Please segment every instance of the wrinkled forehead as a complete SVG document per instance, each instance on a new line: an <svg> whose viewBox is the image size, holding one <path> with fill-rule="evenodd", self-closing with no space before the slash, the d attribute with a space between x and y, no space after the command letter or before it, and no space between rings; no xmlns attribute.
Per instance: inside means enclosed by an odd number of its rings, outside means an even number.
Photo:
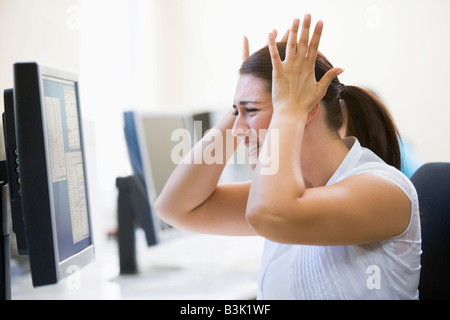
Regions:
<svg viewBox="0 0 450 320"><path fill-rule="evenodd" d="M252 75L245 74L240 76L236 88L235 97L234 101L266 101L271 100L271 93L268 88L268 84L266 80L256 77Z"/></svg>

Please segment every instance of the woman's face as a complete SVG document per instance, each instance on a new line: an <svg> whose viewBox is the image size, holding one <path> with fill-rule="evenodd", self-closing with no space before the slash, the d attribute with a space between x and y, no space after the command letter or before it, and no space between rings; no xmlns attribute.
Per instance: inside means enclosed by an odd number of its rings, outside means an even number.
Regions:
<svg viewBox="0 0 450 320"><path fill-rule="evenodd" d="M272 96L270 91L268 90L266 81L251 75L243 75L239 78L236 90L233 107L236 118L233 129L233 134L243 139L245 144L248 149L248 153L251 165L255 163L262 145L270 123L273 111Z"/></svg>

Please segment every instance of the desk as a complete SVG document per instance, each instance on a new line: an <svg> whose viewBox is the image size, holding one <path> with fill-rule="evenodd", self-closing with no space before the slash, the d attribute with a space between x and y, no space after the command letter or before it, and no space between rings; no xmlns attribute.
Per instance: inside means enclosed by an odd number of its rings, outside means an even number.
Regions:
<svg viewBox="0 0 450 320"><path fill-rule="evenodd" d="M256 295L256 281L259 268L263 245L263 239L258 237L234 237L190 234L153 247L147 247L142 235L137 234L137 251L138 263L140 272L135 275L119 275L118 249L115 240L104 240L96 245L96 261L72 276L55 285L38 288L33 288L31 282L31 275L27 273L12 276L12 299L25 300L46 299L89 299L101 300L114 299L131 299L135 300L146 299L178 300L183 299L195 300L210 299L226 300L239 299L254 299Z"/></svg>

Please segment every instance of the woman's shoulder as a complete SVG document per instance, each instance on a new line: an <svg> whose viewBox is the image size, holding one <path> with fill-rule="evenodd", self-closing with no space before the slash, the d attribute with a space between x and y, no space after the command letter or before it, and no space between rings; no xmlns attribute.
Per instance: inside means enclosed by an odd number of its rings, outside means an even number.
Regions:
<svg viewBox="0 0 450 320"><path fill-rule="evenodd" d="M382 177L395 185L402 190L404 194L408 197L411 203L410 220L408 225L404 232L393 238L398 239L402 237L417 239L420 238L420 229L419 208L417 191L411 181L406 175L396 168L387 164L373 152L367 148L361 147L362 152L357 162L354 163L354 167L348 169L345 174L341 178L343 179L360 174L371 174Z"/></svg>
<svg viewBox="0 0 450 320"><path fill-rule="evenodd" d="M337 181L359 174L372 174L383 177L395 184L403 190L411 200L417 198L415 189L408 177L396 168L387 164L371 150L362 146L361 147L358 142L353 148L359 149L358 152L353 152L354 158L352 161L347 162L347 166L340 168L340 175L337 179Z"/></svg>

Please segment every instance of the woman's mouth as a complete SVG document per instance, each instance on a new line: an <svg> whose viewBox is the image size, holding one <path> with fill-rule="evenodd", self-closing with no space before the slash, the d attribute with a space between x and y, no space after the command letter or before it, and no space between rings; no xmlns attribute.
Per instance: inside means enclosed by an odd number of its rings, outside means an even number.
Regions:
<svg viewBox="0 0 450 320"><path fill-rule="evenodd" d="M244 140L245 147L247 148L248 152L248 156L254 157L257 156L259 148L260 148L259 138L256 136L255 136L251 135L253 136L246 136Z"/></svg>
<svg viewBox="0 0 450 320"><path fill-rule="evenodd" d="M248 155L251 156L257 153L258 149L259 149L259 145L247 145L248 151Z"/></svg>

